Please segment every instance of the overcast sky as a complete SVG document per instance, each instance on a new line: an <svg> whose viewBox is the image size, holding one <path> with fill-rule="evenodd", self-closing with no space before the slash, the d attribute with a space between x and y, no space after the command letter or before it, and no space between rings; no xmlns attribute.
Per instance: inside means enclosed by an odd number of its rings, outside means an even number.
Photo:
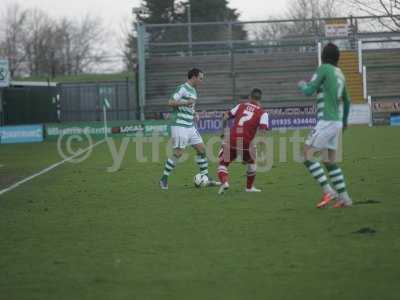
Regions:
<svg viewBox="0 0 400 300"><path fill-rule="evenodd" d="M91 15L100 16L106 25L113 28L119 28L120 24L128 22L131 17L132 7L139 6L141 2L140 0L6 0L1 2L11 3L18 2L23 7L37 7L42 9L52 16L74 16L78 17L89 13ZM263 19L268 16L279 14L283 12L286 1L278 0L229 0L229 7L238 9L241 14L241 20L245 21L250 20L258 20Z"/></svg>
<svg viewBox="0 0 400 300"><path fill-rule="evenodd" d="M123 31L130 30L130 25L133 18L131 12L133 7L137 7L141 4L142 0L1 0L1 3L6 5L0 5L0 11L3 13L2 7L6 7L10 3L19 3L22 8L38 8L44 11L52 17L73 17L79 19L87 15L99 17L103 20L103 25L107 28L108 39L110 47L116 49L112 55L117 55L118 51L121 47L119 45L123 44ZM238 10L241 16L240 21L262 20L270 16L279 15L284 12L286 0L228 0L230 8L234 8Z"/></svg>

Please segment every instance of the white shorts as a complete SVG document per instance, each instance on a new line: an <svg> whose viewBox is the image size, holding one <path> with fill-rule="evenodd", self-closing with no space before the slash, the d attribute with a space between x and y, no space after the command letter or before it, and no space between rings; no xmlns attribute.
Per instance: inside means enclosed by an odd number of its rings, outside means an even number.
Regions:
<svg viewBox="0 0 400 300"><path fill-rule="evenodd" d="M175 126L171 126L172 145L174 149L178 148L183 149L187 147L188 145L193 146L191 145L203 144L203 140L198 131L195 127L187 127Z"/></svg>
<svg viewBox="0 0 400 300"><path fill-rule="evenodd" d="M339 138L341 137L342 127L342 122L338 121L328 121L320 120L317 124L312 130L306 140L305 144L309 146L320 150L325 149L337 150L339 143Z"/></svg>

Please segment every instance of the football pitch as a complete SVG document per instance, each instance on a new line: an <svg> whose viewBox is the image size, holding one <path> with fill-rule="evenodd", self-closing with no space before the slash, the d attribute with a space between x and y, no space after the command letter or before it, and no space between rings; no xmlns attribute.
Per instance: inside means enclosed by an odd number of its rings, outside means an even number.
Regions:
<svg viewBox="0 0 400 300"><path fill-rule="evenodd" d="M320 188L302 164L292 160L292 149L289 142L286 163L274 154L274 164L270 171L257 173L256 185L263 193L244 193L245 169L239 162L231 166L231 189L224 196L218 196L216 188L195 188L192 182L198 168L193 160L194 152L190 150L191 159L177 166L170 179L168 191L160 191L158 183L166 157L162 150L159 159L148 158L147 162L138 162L136 145L130 141L118 172L108 172L113 163L107 142L94 147L89 157L81 163L66 163L0 196L0 299L194 299L353 299L400 299L400 128L382 127L351 127L344 135L344 160L342 166L350 194L355 204L351 209L315 209L320 196ZM0 190L62 160L58 152L56 142L45 142L40 144L0 146ZM272 132L276 145L280 138L293 134ZM215 177L217 163L210 163L210 170ZM120 150L124 140L118 139L115 147ZM150 145L144 144L144 153L151 152ZM207 141L217 137L207 136Z"/></svg>

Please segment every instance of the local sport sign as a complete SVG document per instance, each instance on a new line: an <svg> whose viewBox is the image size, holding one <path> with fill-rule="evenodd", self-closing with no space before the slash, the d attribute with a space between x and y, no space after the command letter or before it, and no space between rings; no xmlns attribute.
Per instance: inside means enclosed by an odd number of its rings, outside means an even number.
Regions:
<svg viewBox="0 0 400 300"><path fill-rule="evenodd" d="M74 123L68 124L69 123L61 124L46 124L46 138L53 140L65 135L66 136L79 135L77 136L89 135L95 137L103 137L105 133L109 134L136 137L169 136L169 124L165 121L146 121L142 122L120 121L112 121L106 132L106 130L101 122Z"/></svg>
<svg viewBox="0 0 400 300"><path fill-rule="evenodd" d="M9 63L7 59L0 59L0 88L8 87L10 83L10 82Z"/></svg>

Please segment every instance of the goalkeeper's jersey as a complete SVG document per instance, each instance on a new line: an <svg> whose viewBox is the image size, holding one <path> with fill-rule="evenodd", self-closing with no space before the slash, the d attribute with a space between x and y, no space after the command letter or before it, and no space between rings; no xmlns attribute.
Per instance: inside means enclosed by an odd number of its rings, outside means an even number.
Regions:
<svg viewBox="0 0 400 300"><path fill-rule="evenodd" d="M172 126L190 127L194 127L195 105L194 103L191 107L183 106L177 107L173 109ZM197 101L197 90L187 82L178 86L175 92L171 98L177 101L182 100L188 100Z"/></svg>
<svg viewBox="0 0 400 300"><path fill-rule="evenodd" d="M322 64L317 70L310 82L302 87L302 89L305 95L310 96L317 92L317 114L318 120L335 121L341 121L342 119L339 112L339 106L341 99L345 106L345 113L343 117L343 122L347 124L348 108L350 101L347 90L345 77L340 69L330 64Z"/></svg>

